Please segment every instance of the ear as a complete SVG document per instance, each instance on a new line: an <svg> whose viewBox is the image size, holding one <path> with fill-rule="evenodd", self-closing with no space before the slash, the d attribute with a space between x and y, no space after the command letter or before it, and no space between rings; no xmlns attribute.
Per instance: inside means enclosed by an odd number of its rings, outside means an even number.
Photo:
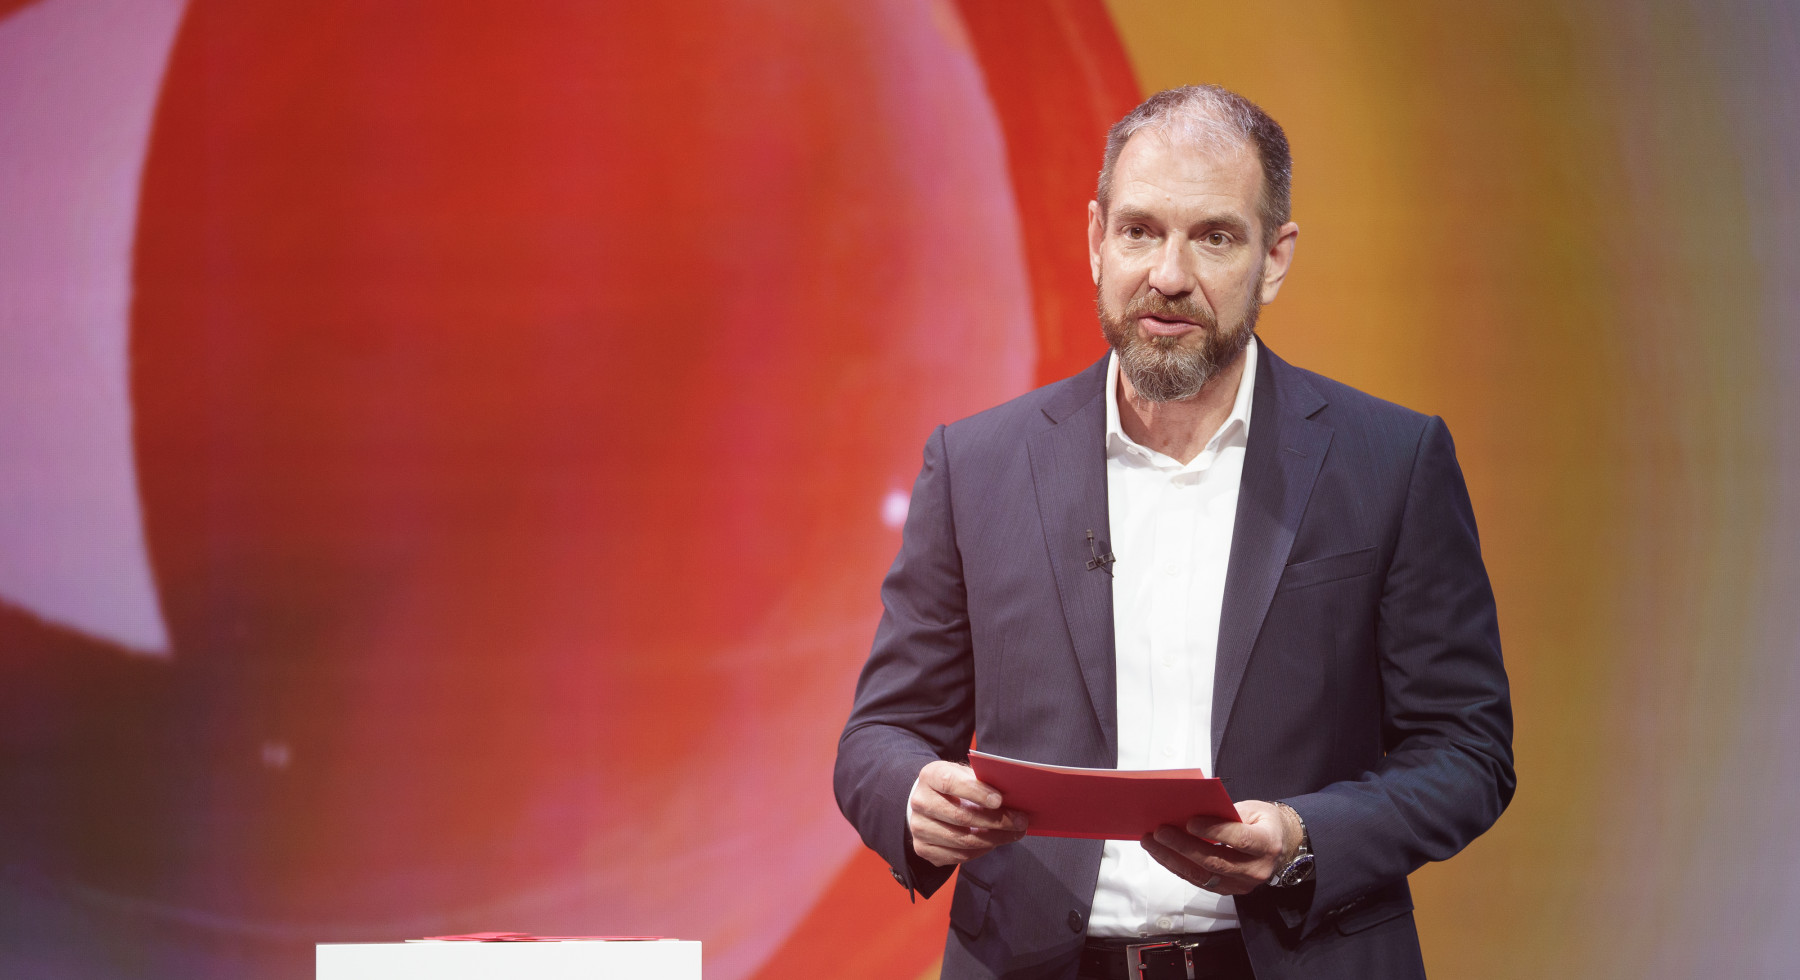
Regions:
<svg viewBox="0 0 1800 980"><path fill-rule="evenodd" d="M1260 303L1265 304L1274 302L1293 260L1298 233L1298 223L1289 221L1278 229L1266 255L1260 287Z"/></svg>
<svg viewBox="0 0 1800 980"><path fill-rule="evenodd" d="M1097 201L1090 201L1088 205L1088 247L1091 275L1096 285L1099 283L1101 267L1100 260L1100 252L1105 236L1105 226L1103 217Z"/></svg>

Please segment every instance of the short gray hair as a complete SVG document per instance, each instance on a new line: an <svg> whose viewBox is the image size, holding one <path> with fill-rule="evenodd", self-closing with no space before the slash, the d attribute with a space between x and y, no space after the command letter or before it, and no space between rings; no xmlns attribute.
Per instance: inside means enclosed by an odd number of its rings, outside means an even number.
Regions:
<svg viewBox="0 0 1800 980"><path fill-rule="evenodd" d="M1161 132L1175 140L1222 151L1247 143L1258 155L1264 177L1258 209L1266 237L1290 219L1292 164L1287 138L1280 125L1256 104L1238 94L1215 85L1191 85L1156 92L1109 129L1096 195L1103 216L1109 210L1113 177L1118 157L1131 137L1144 129Z"/></svg>

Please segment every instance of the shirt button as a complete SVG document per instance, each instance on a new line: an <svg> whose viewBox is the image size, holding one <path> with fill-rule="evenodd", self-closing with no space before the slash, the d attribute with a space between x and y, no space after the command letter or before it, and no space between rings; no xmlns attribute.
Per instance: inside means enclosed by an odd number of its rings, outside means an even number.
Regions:
<svg viewBox="0 0 1800 980"><path fill-rule="evenodd" d="M1166 931L1171 930L1174 924L1172 918L1167 916L1163 916L1156 919L1156 924L1157 928Z"/></svg>
<svg viewBox="0 0 1800 980"><path fill-rule="evenodd" d="M1068 914L1066 921L1070 931L1078 933L1083 931L1084 925L1084 915L1078 910L1071 910Z"/></svg>

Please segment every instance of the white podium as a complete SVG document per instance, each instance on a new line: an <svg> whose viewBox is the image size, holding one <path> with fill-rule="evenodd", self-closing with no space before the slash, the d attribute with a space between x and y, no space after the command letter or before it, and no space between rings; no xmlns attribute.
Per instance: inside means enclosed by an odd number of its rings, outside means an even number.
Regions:
<svg viewBox="0 0 1800 980"><path fill-rule="evenodd" d="M701 980L701 945L698 941L652 940L642 941L473 942L453 941L346 944L321 943L316 946L316 980Z"/></svg>

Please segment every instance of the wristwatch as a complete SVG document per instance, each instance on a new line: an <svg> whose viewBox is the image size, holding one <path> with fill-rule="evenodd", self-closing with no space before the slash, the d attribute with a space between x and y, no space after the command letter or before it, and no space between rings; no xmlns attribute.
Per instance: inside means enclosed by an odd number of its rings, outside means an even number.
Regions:
<svg viewBox="0 0 1800 980"><path fill-rule="evenodd" d="M1310 837L1303 820L1298 813L1284 803L1275 804L1293 814L1302 827L1302 835L1295 858L1285 866L1276 870L1267 883L1270 887L1283 888L1295 886L1312 878L1314 873L1314 857L1310 847Z"/></svg>

